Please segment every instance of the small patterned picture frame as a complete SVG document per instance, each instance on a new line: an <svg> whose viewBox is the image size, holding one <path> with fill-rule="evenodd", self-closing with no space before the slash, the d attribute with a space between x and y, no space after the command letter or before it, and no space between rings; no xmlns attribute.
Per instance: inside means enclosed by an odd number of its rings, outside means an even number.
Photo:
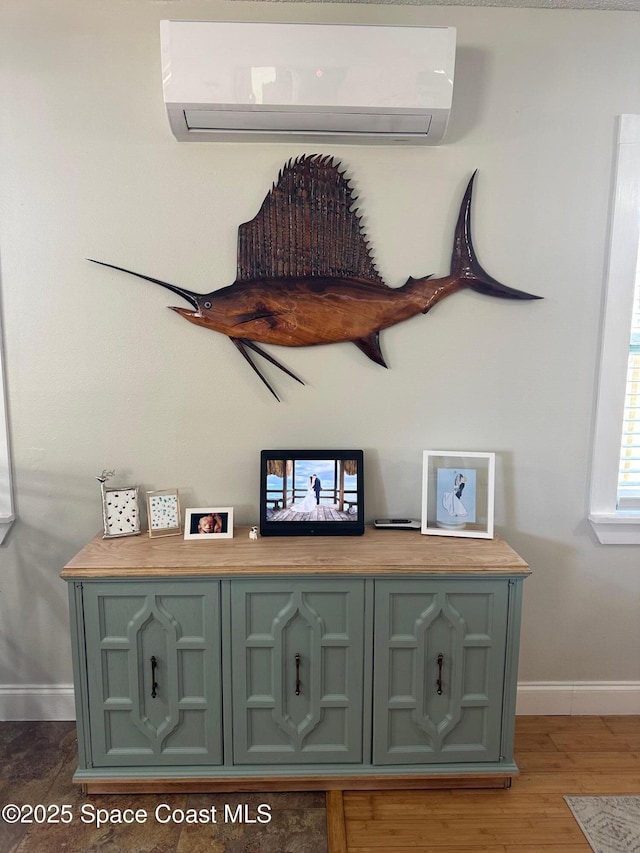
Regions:
<svg viewBox="0 0 640 853"><path fill-rule="evenodd" d="M123 488L107 487L102 482L102 497L104 532L103 538L110 538L134 535L140 534L140 514L138 502L139 487L127 487Z"/></svg>
<svg viewBox="0 0 640 853"><path fill-rule="evenodd" d="M157 537L178 535L182 533L180 501L178 491L174 489L147 491L148 533L151 538Z"/></svg>

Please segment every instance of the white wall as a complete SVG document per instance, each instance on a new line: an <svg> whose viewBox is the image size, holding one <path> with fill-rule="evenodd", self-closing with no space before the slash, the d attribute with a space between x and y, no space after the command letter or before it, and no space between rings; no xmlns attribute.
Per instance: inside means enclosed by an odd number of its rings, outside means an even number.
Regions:
<svg viewBox="0 0 640 853"><path fill-rule="evenodd" d="M526 585L520 681L640 683L640 559L634 546L598 546L585 517L615 115L640 111L640 17L634 13L437 7L154 0L3 0L0 11L0 280L18 521L0 553L0 685L67 685L71 680L65 584L58 577L61 567L101 526L99 487L94 478L105 467L116 467L120 480L150 488L180 487L185 505L234 505L239 523L256 522L259 449L269 446L363 446L367 461L367 515L420 514L421 450L442 447L498 452L496 528L530 563L534 572ZM178 144L170 134L161 96L158 20L173 17L456 25L459 43L454 110L447 144L439 148L331 147L355 179L379 269L391 287L422 274L446 275L460 192L476 167L475 240L481 262L496 279L546 297L541 303L510 303L465 291L381 336L390 371L382 370L349 344L273 352L307 382L306 388L269 369L284 399L277 405L225 338L187 324L164 307L176 301L158 287L87 263L91 256L205 292L234 280L237 226L254 215L284 160L318 146Z"/></svg>

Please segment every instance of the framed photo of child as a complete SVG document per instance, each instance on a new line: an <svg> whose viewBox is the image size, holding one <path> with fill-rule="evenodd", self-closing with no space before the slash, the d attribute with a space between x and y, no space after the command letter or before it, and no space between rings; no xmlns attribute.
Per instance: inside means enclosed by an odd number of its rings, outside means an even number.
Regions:
<svg viewBox="0 0 640 853"><path fill-rule="evenodd" d="M186 510L185 518L184 535L185 540L207 540L233 537L233 507L206 507L204 508L191 508Z"/></svg>

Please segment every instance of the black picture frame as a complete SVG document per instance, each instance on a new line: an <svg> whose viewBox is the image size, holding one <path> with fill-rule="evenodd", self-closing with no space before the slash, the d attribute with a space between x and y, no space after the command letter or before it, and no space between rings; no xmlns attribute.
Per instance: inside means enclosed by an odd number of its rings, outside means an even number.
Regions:
<svg viewBox="0 0 640 853"><path fill-rule="evenodd" d="M262 536L296 536L363 535L365 528L364 503L364 455L362 450L344 449L274 449L261 451L260 464L260 532ZM313 504L314 495L317 502Z"/></svg>

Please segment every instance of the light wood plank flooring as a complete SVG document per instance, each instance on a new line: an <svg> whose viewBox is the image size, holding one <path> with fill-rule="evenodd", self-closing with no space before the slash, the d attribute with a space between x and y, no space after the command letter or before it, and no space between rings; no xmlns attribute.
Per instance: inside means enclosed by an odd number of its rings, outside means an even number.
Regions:
<svg viewBox="0 0 640 853"><path fill-rule="evenodd" d="M497 853L590 853L591 849L564 801L563 795L597 795L640 794L640 717L531 717L517 718L515 756L521 773L509 790L485 790L344 792L346 853ZM331 853L343 853L336 844Z"/></svg>

